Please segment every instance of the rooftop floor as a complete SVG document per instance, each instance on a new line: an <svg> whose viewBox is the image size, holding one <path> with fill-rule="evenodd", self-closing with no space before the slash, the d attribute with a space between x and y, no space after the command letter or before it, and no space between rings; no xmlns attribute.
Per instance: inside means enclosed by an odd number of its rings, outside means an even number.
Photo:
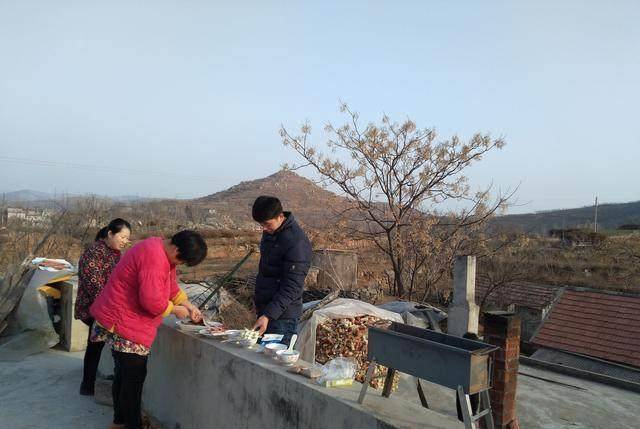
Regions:
<svg viewBox="0 0 640 429"><path fill-rule="evenodd" d="M0 362L0 427L10 429L30 429L53 428L78 429L106 429L112 421L112 407L95 404L93 397L80 396L78 392L80 381L82 377L82 361L84 352L67 352L55 350L50 350L46 352L30 356L20 362Z"/></svg>
<svg viewBox="0 0 640 429"><path fill-rule="evenodd" d="M15 429L57 428L76 429L106 429L111 422L112 408L95 403L91 397L79 396L78 389L82 366L82 352L73 353L52 350L28 357L21 362L0 362L0 427ZM637 422L640 394L537 368L521 365L520 369L518 393L518 411L521 427L529 429L552 429L621 428L632 427ZM455 416L455 399L452 390L442 388L429 383L423 383L432 410ZM409 379L401 380L401 393L392 394L419 404L417 394Z"/></svg>
<svg viewBox="0 0 640 429"><path fill-rule="evenodd" d="M631 428L636 426L639 416L640 394L595 382L521 364L518 379L517 402L517 411L521 427L529 429L587 429ZM454 391L426 382L423 386L430 406L433 410L454 416L456 415ZM419 403L417 393L410 378L406 377L401 380L399 395L408 400Z"/></svg>

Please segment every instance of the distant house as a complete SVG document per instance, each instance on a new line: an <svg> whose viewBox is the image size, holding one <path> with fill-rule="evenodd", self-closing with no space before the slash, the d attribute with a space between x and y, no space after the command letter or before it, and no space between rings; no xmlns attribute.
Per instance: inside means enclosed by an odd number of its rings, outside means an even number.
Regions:
<svg viewBox="0 0 640 429"><path fill-rule="evenodd" d="M6 214L7 220L12 219L26 219L27 214L27 210L26 209L18 208L11 208L11 207L6 209L7 216Z"/></svg>
<svg viewBox="0 0 640 429"><path fill-rule="evenodd" d="M10 207L6 209L6 221L19 220L34 224L41 224L45 223L49 221L53 215L53 210L49 209L25 208L14 208Z"/></svg>
<svg viewBox="0 0 640 429"><path fill-rule="evenodd" d="M631 295L587 289L567 289L551 310L530 342L540 348L531 357L541 360L640 383L640 295Z"/></svg>
<svg viewBox="0 0 640 429"><path fill-rule="evenodd" d="M476 303L480 306L484 302L484 310L503 310L513 312L520 316L522 323L522 330L521 337L524 342L529 340L547 314L553 304L562 293L563 288L559 286L520 281L510 282L491 292L492 287L485 279L479 278L476 281Z"/></svg>

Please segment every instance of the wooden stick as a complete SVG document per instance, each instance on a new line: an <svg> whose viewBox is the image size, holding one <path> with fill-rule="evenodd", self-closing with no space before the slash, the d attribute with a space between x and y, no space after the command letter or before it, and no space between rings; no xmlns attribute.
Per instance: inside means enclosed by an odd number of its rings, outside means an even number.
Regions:
<svg viewBox="0 0 640 429"><path fill-rule="evenodd" d="M310 318L314 311L318 310L324 307L337 298L338 298L340 291L338 290L334 290L327 295L314 307L309 309L304 312L300 319L301 322L306 320Z"/></svg>
<svg viewBox="0 0 640 429"><path fill-rule="evenodd" d="M394 377L395 375L396 370L392 368L388 368L386 376L382 393L382 396L388 398L390 395L392 390Z"/></svg>

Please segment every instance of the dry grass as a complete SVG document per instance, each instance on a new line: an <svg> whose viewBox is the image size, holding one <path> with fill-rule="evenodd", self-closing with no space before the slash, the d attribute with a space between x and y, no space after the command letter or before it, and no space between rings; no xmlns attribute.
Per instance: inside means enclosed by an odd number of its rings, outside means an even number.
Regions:
<svg viewBox="0 0 640 429"><path fill-rule="evenodd" d="M223 290L221 294L220 319L227 327L238 328L250 328L255 321L255 317L254 313L241 303L232 295L226 291Z"/></svg>

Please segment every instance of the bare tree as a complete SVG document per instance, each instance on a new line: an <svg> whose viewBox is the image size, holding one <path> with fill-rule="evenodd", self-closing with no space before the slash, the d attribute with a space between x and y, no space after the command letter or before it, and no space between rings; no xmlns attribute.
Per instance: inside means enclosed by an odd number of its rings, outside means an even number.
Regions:
<svg viewBox="0 0 640 429"><path fill-rule="evenodd" d="M359 125L359 116L343 103L340 110L348 116L348 122L338 128L330 124L324 128L328 135L327 146L335 154L331 156L323 155L309 144L311 128L308 124L302 125L300 135L294 136L282 126L280 133L284 145L293 148L304 160L304 164L290 168L312 167L329 183L337 186L352 204L344 214L349 217L350 234L370 240L388 257L394 272L394 292L399 296L405 296L407 282L411 275L408 261L410 254L408 237L422 226L426 216L435 216L439 227L463 229L483 221L506 204L508 197L499 196L495 202L489 204L489 190L473 193L462 171L489 151L501 148L504 144L503 139L492 139L489 135L477 133L466 143L456 136L440 141L434 129L420 129L410 119L398 124L385 115L380 124ZM445 217L438 215L437 208L449 201L464 203L471 207L452 216ZM347 156L352 161L344 161Z"/></svg>
<svg viewBox="0 0 640 429"><path fill-rule="evenodd" d="M505 291L509 286L513 282L525 280L529 274L530 268L527 262L531 256L529 252L529 239L524 235L514 235L509 237L505 236L494 237L486 247L484 254L479 256L478 278L487 283L487 288L482 295L478 297L478 304L482 312L486 307L487 303L491 297L495 297Z"/></svg>
<svg viewBox="0 0 640 429"><path fill-rule="evenodd" d="M456 256L462 254L475 254L482 253L486 239L485 229L486 219L485 214L476 213L481 217L474 223L466 211L460 214L451 213L445 217L435 216L426 216L416 222L406 235L406 240L408 271L408 289L407 298L425 301L429 298L436 288L450 285L453 263Z"/></svg>

